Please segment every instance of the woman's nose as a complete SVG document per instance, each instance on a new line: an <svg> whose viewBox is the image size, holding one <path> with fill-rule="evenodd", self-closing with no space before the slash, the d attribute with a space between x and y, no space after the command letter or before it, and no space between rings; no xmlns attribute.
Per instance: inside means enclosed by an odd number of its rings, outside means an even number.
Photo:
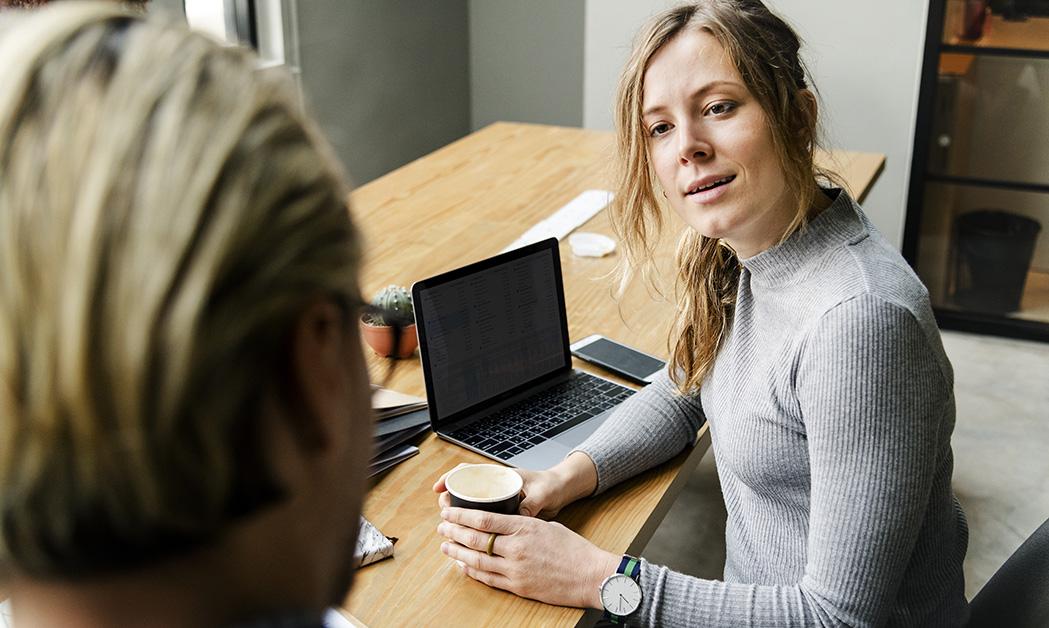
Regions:
<svg viewBox="0 0 1049 628"><path fill-rule="evenodd" d="M686 165L711 158L713 152L710 143L699 134L696 130L687 128L679 127L679 135L678 139L679 147L679 158L681 165Z"/></svg>

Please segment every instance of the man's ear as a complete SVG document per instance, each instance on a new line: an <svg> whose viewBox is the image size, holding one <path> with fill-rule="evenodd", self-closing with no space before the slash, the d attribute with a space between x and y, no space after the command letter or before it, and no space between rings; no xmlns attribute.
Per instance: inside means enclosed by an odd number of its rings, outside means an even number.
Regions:
<svg viewBox="0 0 1049 628"><path fill-rule="evenodd" d="M302 446L308 450L317 451L329 448L340 422L342 403L341 397L345 391L345 370L344 345L348 341L344 311L329 299L319 298L311 302L300 314L292 331L290 357L295 400L287 410L291 416L287 417Z"/></svg>

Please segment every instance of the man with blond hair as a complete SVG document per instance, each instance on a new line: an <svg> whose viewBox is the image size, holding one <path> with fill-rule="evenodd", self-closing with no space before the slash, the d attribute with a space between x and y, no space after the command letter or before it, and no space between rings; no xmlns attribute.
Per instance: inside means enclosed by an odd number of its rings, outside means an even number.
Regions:
<svg viewBox="0 0 1049 628"><path fill-rule="evenodd" d="M256 71L253 55L109 3L62 2L38 9L0 13L0 334L0 560L17 627L320 626L323 609L344 599L352 581L355 540L371 442L369 388L356 325L361 300L358 291L359 241L345 204L347 189L331 151L300 109L289 78Z"/></svg>

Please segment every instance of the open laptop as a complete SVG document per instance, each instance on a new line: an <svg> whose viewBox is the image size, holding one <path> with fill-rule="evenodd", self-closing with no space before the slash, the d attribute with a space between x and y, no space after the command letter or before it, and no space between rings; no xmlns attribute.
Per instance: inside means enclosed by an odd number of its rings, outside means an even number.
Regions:
<svg viewBox="0 0 1049 628"><path fill-rule="evenodd" d="M572 368L558 241L553 237L419 282L411 288L432 428L440 437L507 464L525 469L544 469L559 462L601 424L613 408L635 391L613 382Z"/></svg>

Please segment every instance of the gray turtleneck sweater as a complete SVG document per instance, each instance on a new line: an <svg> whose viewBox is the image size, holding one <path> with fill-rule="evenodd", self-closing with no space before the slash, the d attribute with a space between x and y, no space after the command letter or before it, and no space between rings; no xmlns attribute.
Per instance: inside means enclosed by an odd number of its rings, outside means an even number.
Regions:
<svg viewBox="0 0 1049 628"><path fill-rule="evenodd" d="M694 442L698 428L708 420L727 512L725 581L702 580L642 561L643 604L629 622L657 626L959 626L968 620L962 569L968 538L965 516L951 490L954 405L952 368L944 352L925 288L896 250L885 241L846 193L834 190L835 201L804 228L779 245L743 261L732 327L698 396L679 396L666 374L623 404L579 450L591 456L598 470L598 492L666 460Z"/></svg>

